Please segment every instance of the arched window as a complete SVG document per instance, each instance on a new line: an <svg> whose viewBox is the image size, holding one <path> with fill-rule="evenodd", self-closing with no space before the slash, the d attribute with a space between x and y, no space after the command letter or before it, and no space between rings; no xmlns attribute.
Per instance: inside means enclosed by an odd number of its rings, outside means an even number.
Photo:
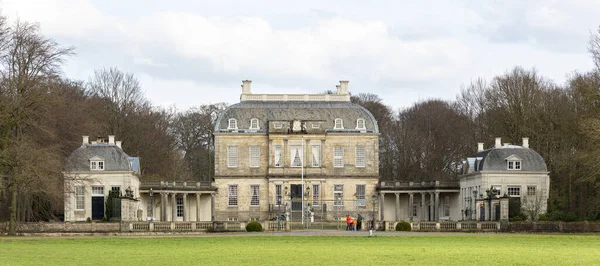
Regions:
<svg viewBox="0 0 600 266"><path fill-rule="evenodd" d="M336 118L335 120L334 129L341 129L345 128L343 126L343 120L340 118Z"/></svg>
<svg viewBox="0 0 600 266"><path fill-rule="evenodd" d="M226 129L238 129L237 124L237 120L233 118L232 118L230 120L229 118L228 124L228 128Z"/></svg>
<svg viewBox="0 0 600 266"><path fill-rule="evenodd" d="M365 120L361 118L360 118L358 119L357 120L356 129L366 129L365 126Z"/></svg>
<svg viewBox="0 0 600 266"><path fill-rule="evenodd" d="M259 129L259 120L256 118L252 118L250 122L250 129Z"/></svg>

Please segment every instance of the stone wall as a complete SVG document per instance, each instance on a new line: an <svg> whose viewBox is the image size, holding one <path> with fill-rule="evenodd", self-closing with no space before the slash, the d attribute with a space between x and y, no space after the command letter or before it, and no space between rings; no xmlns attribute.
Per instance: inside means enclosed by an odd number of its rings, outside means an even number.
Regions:
<svg viewBox="0 0 600 266"><path fill-rule="evenodd" d="M504 232L554 232L575 233L596 232L600 232L600 222L596 221L590 222L586 221L578 222L542 221L536 222L510 222L502 224L501 229Z"/></svg>
<svg viewBox="0 0 600 266"><path fill-rule="evenodd" d="M76 223L66 222L64 223L61 222L57 223L18 223L15 230L19 233L53 233L57 232L76 233L91 233L100 232L104 233L111 232L116 232L120 231L120 223ZM0 228L7 230L6 226L0 226Z"/></svg>

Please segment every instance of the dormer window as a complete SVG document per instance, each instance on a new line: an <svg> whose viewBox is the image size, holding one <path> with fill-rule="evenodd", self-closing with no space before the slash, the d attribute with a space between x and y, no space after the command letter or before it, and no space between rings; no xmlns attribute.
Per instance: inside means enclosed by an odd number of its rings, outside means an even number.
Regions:
<svg viewBox="0 0 600 266"><path fill-rule="evenodd" d="M278 122L276 122L273 124L275 129L281 129L282 127L282 123Z"/></svg>
<svg viewBox="0 0 600 266"><path fill-rule="evenodd" d="M226 129L238 129L237 124L237 120L233 118L232 118L230 120L229 118L228 124L228 128Z"/></svg>
<svg viewBox="0 0 600 266"><path fill-rule="evenodd" d="M93 171L101 171L105 170L105 166L103 158L95 157L91 159L90 160L90 170Z"/></svg>
<svg viewBox="0 0 600 266"><path fill-rule="evenodd" d="M507 161L507 169L510 170L521 170L521 161L513 160L509 160L511 161Z"/></svg>
<svg viewBox="0 0 600 266"><path fill-rule="evenodd" d="M521 170L521 158L513 154L506 158L505 159L507 163L507 170Z"/></svg>
<svg viewBox="0 0 600 266"><path fill-rule="evenodd" d="M250 125L250 129L259 129L259 120L257 118L253 118L252 120L251 118Z"/></svg>
<svg viewBox="0 0 600 266"><path fill-rule="evenodd" d="M334 129L341 129L345 128L343 126L343 120L340 118L336 118L335 120Z"/></svg>
<svg viewBox="0 0 600 266"><path fill-rule="evenodd" d="M363 119L357 119L356 129L366 129L365 126L365 120Z"/></svg>

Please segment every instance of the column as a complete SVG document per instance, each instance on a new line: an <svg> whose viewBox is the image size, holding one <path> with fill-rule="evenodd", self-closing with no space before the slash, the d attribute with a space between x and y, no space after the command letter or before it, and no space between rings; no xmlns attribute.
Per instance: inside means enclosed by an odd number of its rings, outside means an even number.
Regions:
<svg viewBox="0 0 600 266"><path fill-rule="evenodd" d="M414 197L413 193L409 193L408 212L408 217L411 222L413 219L413 213Z"/></svg>
<svg viewBox="0 0 600 266"><path fill-rule="evenodd" d="M323 168L325 163L327 163L324 160L325 141L325 139L321 139L320 152L319 157L320 161L319 164L321 168Z"/></svg>
<svg viewBox="0 0 600 266"><path fill-rule="evenodd" d="M422 221L426 221L426 219L425 219L427 214L426 209L426 201L425 203L426 197L425 192L421 192L421 211L420 220Z"/></svg>
<svg viewBox="0 0 600 266"><path fill-rule="evenodd" d="M305 168L304 170L305 175L305 177L308 172L309 168L308 166L310 166L309 163L312 163L312 160L308 160L309 156L307 155L310 147L312 148L310 144L310 139L308 138L304 138L302 145L303 156L302 161ZM309 185L311 184L306 184L305 186L305 190ZM312 154L312 149L310 149L310 154Z"/></svg>
<svg viewBox="0 0 600 266"><path fill-rule="evenodd" d="M440 220L439 219L439 192L435 192L435 202L434 207L435 205L435 210L434 212L435 216L434 216L436 221Z"/></svg>
<svg viewBox="0 0 600 266"><path fill-rule="evenodd" d="M188 212L187 195L189 193L183 193L182 198L183 196L183 221L188 221Z"/></svg>
<svg viewBox="0 0 600 266"><path fill-rule="evenodd" d="M159 218L161 222L164 221L164 209L163 211L164 205L164 193L161 192L160 195L160 204L161 202L160 211L160 216Z"/></svg>
<svg viewBox="0 0 600 266"><path fill-rule="evenodd" d="M286 139L283 140L282 158L282 168L286 168L288 164L286 158L287 160L288 147L288 140Z"/></svg>
<svg viewBox="0 0 600 266"><path fill-rule="evenodd" d="M399 218L400 212L400 195L399 193L395 193L395 200L396 198L395 205L395 221L399 221L401 219Z"/></svg>
<svg viewBox="0 0 600 266"><path fill-rule="evenodd" d="M171 221L176 221L177 215L177 206L176 193L172 193L171 201L172 207L172 214Z"/></svg>
<svg viewBox="0 0 600 266"><path fill-rule="evenodd" d="M201 193L196 193L196 221L200 221L200 201Z"/></svg>
<svg viewBox="0 0 600 266"><path fill-rule="evenodd" d="M378 215L379 219L377 220L383 221L384 217L383 213L384 211L384 195L386 195L382 192L380 193L379 202L379 213Z"/></svg>
<svg viewBox="0 0 600 266"><path fill-rule="evenodd" d="M429 205L430 210L431 210L431 214L430 217L431 221L435 221L435 211L431 209L433 209L434 207L434 193L432 192L429 193L430 197L430 207Z"/></svg>
<svg viewBox="0 0 600 266"><path fill-rule="evenodd" d="M215 221L215 208L214 193L211 193L211 221Z"/></svg>
<svg viewBox="0 0 600 266"><path fill-rule="evenodd" d="M268 148L268 167L274 167L274 161L272 159L272 154L274 153L273 140L271 139L269 139Z"/></svg>

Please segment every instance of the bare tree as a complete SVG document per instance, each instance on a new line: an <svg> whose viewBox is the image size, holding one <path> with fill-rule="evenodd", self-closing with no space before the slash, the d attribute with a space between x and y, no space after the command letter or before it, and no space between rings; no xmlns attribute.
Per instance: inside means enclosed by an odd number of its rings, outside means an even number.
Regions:
<svg viewBox="0 0 600 266"><path fill-rule="evenodd" d="M527 215L528 219L533 221L537 221L540 215L546 212L547 197L546 197L540 193L535 194L537 195L530 195L524 196L521 202L521 212Z"/></svg>
<svg viewBox="0 0 600 266"><path fill-rule="evenodd" d="M210 181L213 175L214 153L212 146L212 134L214 130L214 124L217 117L227 106L223 103L218 104L204 105L198 107L189 109L183 113L178 114L172 126L172 131L176 138L178 149L182 151L188 179Z"/></svg>
<svg viewBox="0 0 600 266"><path fill-rule="evenodd" d="M446 180L456 178L459 171L458 166L463 158L472 150L471 145L472 141L471 136L467 133L471 123L468 117L457 113L448 102L437 100L427 100L399 113L399 129L401 133L396 136L407 139L397 140L402 144L398 145L399 152L398 157L405 162L398 164L405 168L400 171L403 178L416 178L421 181L430 180Z"/></svg>
<svg viewBox="0 0 600 266"><path fill-rule="evenodd" d="M2 27L4 31L0 36L5 37L1 42L0 64L0 171L5 177L5 183L10 194L9 234L15 234L15 223L17 219L18 209L23 204L17 204L19 192L27 195L27 191L35 184L60 175L52 175L60 172L62 165L56 161L52 153L56 152L53 148L43 149L37 146L39 137L51 134L44 126L43 122L48 113L48 104L53 96L49 91L49 85L53 79L57 77L65 57L73 53L73 48L60 47L57 43L40 34L38 25L18 21L9 28Z"/></svg>
<svg viewBox="0 0 600 266"><path fill-rule="evenodd" d="M590 34L590 38L588 46L588 50L592 56L592 58L595 64L597 70L600 71L600 26L599 26L597 31L595 32L591 32Z"/></svg>
<svg viewBox="0 0 600 266"><path fill-rule="evenodd" d="M126 115L134 111L138 107L148 102L143 96L140 84L136 77L130 73L124 73L115 67L94 70L94 75L90 78L87 84L87 95L108 101L104 106L105 109L102 115L108 118L107 128L105 130L111 134L120 135L123 133L124 120Z"/></svg>

